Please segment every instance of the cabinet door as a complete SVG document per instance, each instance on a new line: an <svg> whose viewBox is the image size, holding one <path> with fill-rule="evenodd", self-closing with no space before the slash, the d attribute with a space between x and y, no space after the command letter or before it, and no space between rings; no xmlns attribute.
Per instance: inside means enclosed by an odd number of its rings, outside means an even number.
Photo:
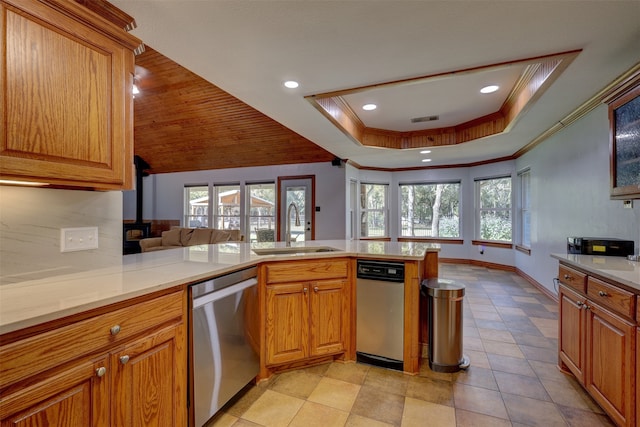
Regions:
<svg viewBox="0 0 640 427"><path fill-rule="evenodd" d="M296 361L306 358L310 352L308 348L309 342L309 304L308 299L309 283L290 283L288 284L270 285L266 287L266 356L268 365Z"/></svg>
<svg viewBox="0 0 640 427"><path fill-rule="evenodd" d="M79 361L68 366L61 370L55 370L41 375L42 381L30 381L23 386L18 383L15 387L17 391L4 394L1 401L0 410L0 423L1 427L18 426L62 426L66 427L89 426L101 427L110 425L109 418L109 360L106 355L95 359Z"/></svg>
<svg viewBox="0 0 640 427"><path fill-rule="evenodd" d="M346 292L346 282L342 280L331 280L314 282L310 284L311 289L310 296L310 355L315 356L339 352L344 350L345 344L348 315Z"/></svg>
<svg viewBox="0 0 640 427"><path fill-rule="evenodd" d="M4 19L3 32L4 50L0 62L0 89L3 101L0 105L0 119L7 127L0 132L0 157L2 161L1 177L39 181L48 183L110 189L130 188L133 156L132 148L133 134L131 89L134 63L133 52L105 33L52 8L42 2L30 0L4 2L0 3L0 10ZM59 3L63 7L69 7L69 14L80 13L78 6ZM122 40L127 34L122 30Z"/></svg>
<svg viewBox="0 0 640 427"><path fill-rule="evenodd" d="M584 373L586 353L586 312L583 308L586 299L578 294L561 285L559 293L559 357L561 362L565 364L581 383L584 383Z"/></svg>
<svg viewBox="0 0 640 427"><path fill-rule="evenodd" d="M635 402L633 394L632 381L635 376L635 325L619 317L599 306L589 301L590 306L588 311L587 324L587 361L585 383L587 389L594 398L619 426L632 426Z"/></svg>
<svg viewBox="0 0 640 427"><path fill-rule="evenodd" d="M185 426L187 414L186 400L186 356L184 342L184 326L178 325L161 330L153 335L143 337L130 343L111 355L113 387L112 416L114 425L124 427L163 427Z"/></svg>

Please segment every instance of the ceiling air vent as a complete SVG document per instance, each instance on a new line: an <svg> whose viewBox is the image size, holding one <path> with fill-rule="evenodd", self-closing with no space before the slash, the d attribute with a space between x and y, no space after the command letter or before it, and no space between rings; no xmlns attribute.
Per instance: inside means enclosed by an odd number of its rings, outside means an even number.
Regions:
<svg viewBox="0 0 640 427"><path fill-rule="evenodd" d="M411 120L412 123L418 123L423 122L434 121L439 120L439 116L435 115L433 116L429 116L413 118Z"/></svg>

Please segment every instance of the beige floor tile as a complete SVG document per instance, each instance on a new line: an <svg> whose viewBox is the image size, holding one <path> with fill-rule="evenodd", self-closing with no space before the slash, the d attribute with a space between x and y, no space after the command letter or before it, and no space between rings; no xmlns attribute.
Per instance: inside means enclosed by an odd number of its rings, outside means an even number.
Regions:
<svg viewBox="0 0 640 427"><path fill-rule="evenodd" d="M498 313L493 305L479 304L470 304L470 308L472 312L481 312Z"/></svg>
<svg viewBox="0 0 640 427"><path fill-rule="evenodd" d="M507 356L514 357L524 358L524 355L520 349L518 345L514 344L488 340L483 340L483 344L485 351L489 354L495 354Z"/></svg>
<svg viewBox="0 0 640 427"><path fill-rule="evenodd" d="M454 377L453 381L457 383L461 383L478 387L480 387L492 390L499 390L492 370L478 367L474 365L465 370L461 370L453 375Z"/></svg>
<svg viewBox="0 0 640 427"><path fill-rule="evenodd" d="M502 321L502 319L498 313L496 312L478 311L474 311L476 312L472 312L475 319L487 320L496 321Z"/></svg>
<svg viewBox="0 0 640 427"><path fill-rule="evenodd" d="M502 397L506 406L511 422L520 423L533 426L548 427L567 426L561 414L556 405L551 402L542 401L526 397L503 393Z"/></svg>
<svg viewBox="0 0 640 427"><path fill-rule="evenodd" d="M550 338L558 338L558 321L555 319L550 319L531 317L530 319L545 337Z"/></svg>
<svg viewBox="0 0 640 427"><path fill-rule="evenodd" d="M222 411L239 418L243 415L250 406L267 390L268 386L271 382L265 382L265 383L246 389L244 393L231 400L228 404L223 407Z"/></svg>
<svg viewBox="0 0 640 427"><path fill-rule="evenodd" d="M518 302L529 303L537 304L541 302L540 301L533 297L525 296L512 296L513 300Z"/></svg>
<svg viewBox="0 0 640 427"><path fill-rule="evenodd" d="M487 354L483 351L479 351L465 348L463 352L469 359L472 366L477 366L477 367L490 369L491 367Z"/></svg>
<svg viewBox="0 0 640 427"><path fill-rule="evenodd" d="M614 423L604 414L599 414L570 407L558 406L558 407L564 418L571 427L614 427Z"/></svg>
<svg viewBox="0 0 640 427"><path fill-rule="evenodd" d="M343 427L346 423L349 413L313 402L307 401L297 413L289 425L289 427Z"/></svg>
<svg viewBox="0 0 640 427"><path fill-rule="evenodd" d="M456 409L456 419L457 427L511 427L511 423L508 420L502 419L460 409Z"/></svg>
<svg viewBox="0 0 640 427"><path fill-rule="evenodd" d="M545 307L548 311L553 312L559 312L559 308L558 304L544 304Z"/></svg>
<svg viewBox="0 0 640 427"><path fill-rule="evenodd" d="M518 395L546 401L551 401L551 399L545 388L538 378L534 377L517 375L510 373L496 371L494 373L500 392Z"/></svg>
<svg viewBox="0 0 640 427"><path fill-rule="evenodd" d="M454 408L408 397L406 397L402 419L401 427L424 427L426 419L430 425L441 427L456 427L455 410Z"/></svg>
<svg viewBox="0 0 640 427"><path fill-rule="evenodd" d="M506 408L503 402L501 394L499 392L455 382L454 387L454 399L456 408L462 409L504 419L508 419Z"/></svg>
<svg viewBox="0 0 640 427"><path fill-rule="evenodd" d="M360 390L360 385L355 384L340 380L324 377L321 380L308 398L308 400L317 403L344 411L349 412Z"/></svg>
<svg viewBox="0 0 640 427"><path fill-rule="evenodd" d="M490 298L486 297L485 297L466 296L465 298L469 303L471 305L484 305L493 306L493 305Z"/></svg>
<svg viewBox="0 0 640 427"><path fill-rule="evenodd" d="M516 307L512 307L498 306L496 309L500 315L505 315L526 316L526 313L520 308Z"/></svg>
<svg viewBox="0 0 640 427"><path fill-rule="evenodd" d="M574 378L566 377L559 380L546 378L542 378L541 381L551 398L556 404L591 412L599 413L603 413L602 409L595 402L577 382Z"/></svg>
<svg viewBox="0 0 640 427"><path fill-rule="evenodd" d="M309 372L305 370L295 370L282 373L268 386L269 389L298 398L306 399L315 388L320 381L322 377Z"/></svg>
<svg viewBox="0 0 640 427"><path fill-rule="evenodd" d="M238 421L238 418L232 415L222 412L217 413L209 422L205 424L205 427L230 427Z"/></svg>
<svg viewBox="0 0 640 427"><path fill-rule="evenodd" d="M489 354L488 357L491 369L493 369L494 373L498 371L533 377L537 376L535 372L526 359L514 357L493 354Z"/></svg>
<svg viewBox="0 0 640 427"><path fill-rule="evenodd" d="M266 390L247 411L243 414L242 418L255 423L271 427L286 427L298 412L305 402L304 400L270 390Z"/></svg>
<svg viewBox="0 0 640 427"><path fill-rule="evenodd" d="M504 330L488 329L478 328L480 336L482 340L488 340L497 341L516 344L516 341L510 331Z"/></svg>
<svg viewBox="0 0 640 427"><path fill-rule="evenodd" d="M409 378L410 377L401 372L377 367L370 367L363 384L380 389L386 392L404 396L405 394Z"/></svg>
<svg viewBox="0 0 640 427"><path fill-rule="evenodd" d="M404 407L404 403L405 397L395 394L390 394L380 389L365 385L363 385L350 412L358 415L395 425L399 425L401 421Z"/></svg>
<svg viewBox="0 0 640 427"><path fill-rule="evenodd" d="M452 382L433 379L419 376L415 376L410 379L408 385L406 395L408 397L419 399L442 405L453 406L454 402L453 393L453 387Z"/></svg>
<svg viewBox="0 0 640 427"><path fill-rule="evenodd" d="M432 371L429 367L428 363L428 359L424 359L424 362L420 366L419 376L424 377L446 381L452 381L453 377L453 373L438 372Z"/></svg>
<svg viewBox="0 0 640 427"><path fill-rule="evenodd" d="M468 337L464 336L463 339L463 344L465 349L470 349L478 351L485 351L483 344L483 340L481 338L477 337Z"/></svg>
<svg viewBox="0 0 640 427"><path fill-rule="evenodd" d="M369 369L368 365L357 363L347 363L337 362L331 364L325 375L328 377L356 384L362 384Z"/></svg>
<svg viewBox="0 0 640 427"><path fill-rule="evenodd" d="M376 420L358 415L351 413L348 418L345 427L393 427L393 424L386 423Z"/></svg>

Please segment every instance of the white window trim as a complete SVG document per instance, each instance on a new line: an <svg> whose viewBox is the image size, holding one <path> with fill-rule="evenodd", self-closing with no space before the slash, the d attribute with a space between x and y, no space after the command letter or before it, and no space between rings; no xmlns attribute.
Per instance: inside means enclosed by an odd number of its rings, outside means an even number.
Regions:
<svg viewBox="0 0 640 427"><path fill-rule="evenodd" d="M450 179L452 180L434 181L402 182L398 182L398 237L403 239L412 238L420 239L422 238L426 239L451 240L458 240L463 239L462 203L463 185L461 179ZM414 185L435 185L439 184L459 184L458 199L458 225L459 237L424 237L404 236L402 233L402 189L401 191L402 186Z"/></svg>
<svg viewBox="0 0 640 427"><path fill-rule="evenodd" d="M366 236L362 235L362 229L358 219L358 237L364 239L385 239L390 237L389 223L390 208L389 210L390 184L391 183L383 182L360 181L358 187L358 218L359 220L364 212L378 212L382 211L384 214L384 232L382 236ZM384 186L384 207L381 209L369 209L363 208L360 201L362 197L361 191L362 189L362 185L377 185Z"/></svg>
<svg viewBox="0 0 640 427"><path fill-rule="evenodd" d="M530 205L531 201L531 171L529 167L518 172L519 195L518 196L518 235L517 244L527 249L531 249L531 222L529 222L529 234L528 238L529 242L527 245L524 238L525 229L524 224L525 211L529 213L529 221L531 221L531 209ZM525 192L523 190L523 176L526 175L528 182L527 194L529 199L529 205L527 208L524 197Z"/></svg>
<svg viewBox="0 0 640 427"><path fill-rule="evenodd" d="M484 177L480 177L474 178L474 193L475 227L474 234L475 240L482 241L509 244L513 245L514 239L514 203L513 178L512 174L499 174L499 175ZM480 209L480 187L478 182L497 179L502 179L504 178L510 178L511 180L510 208L502 208L498 209L494 208L490 209ZM483 210L502 211L510 211L511 225L511 241L501 240L489 240L481 238L480 234L481 230L481 223L480 225L481 213Z"/></svg>

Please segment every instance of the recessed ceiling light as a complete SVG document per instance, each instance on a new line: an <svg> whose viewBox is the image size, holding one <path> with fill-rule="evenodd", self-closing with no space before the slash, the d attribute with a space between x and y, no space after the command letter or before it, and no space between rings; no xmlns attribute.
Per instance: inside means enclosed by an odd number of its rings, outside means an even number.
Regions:
<svg viewBox="0 0 640 427"><path fill-rule="evenodd" d="M480 91L481 93L486 94L492 93L498 90L499 88L499 86L495 85L488 85L490 86L483 87Z"/></svg>
<svg viewBox="0 0 640 427"><path fill-rule="evenodd" d="M362 109L368 111L374 110L378 107L377 106L376 104L366 104L362 106Z"/></svg>
<svg viewBox="0 0 640 427"><path fill-rule="evenodd" d="M420 154L427 154L431 153L431 150L424 150L420 151Z"/></svg>
<svg viewBox="0 0 640 427"><path fill-rule="evenodd" d="M295 88L299 87L299 83L295 81L289 80L291 81L286 81L284 82L284 86L291 89L295 89Z"/></svg>
<svg viewBox="0 0 640 427"><path fill-rule="evenodd" d="M431 162L432 160L433 159L425 158L427 159L422 159L422 162Z"/></svg>

